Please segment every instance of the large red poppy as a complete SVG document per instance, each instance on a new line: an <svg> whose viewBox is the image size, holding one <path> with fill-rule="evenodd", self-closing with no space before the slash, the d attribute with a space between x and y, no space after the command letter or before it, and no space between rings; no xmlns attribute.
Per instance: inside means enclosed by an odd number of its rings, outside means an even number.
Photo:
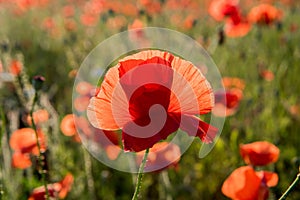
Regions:
<svg viewBox="0 0 300 200"><path fill-rule="evenodd" d="M240 145L240 153L246 163L249 164L256 166L261 166L270 164L275 162L278 160L280 151L276 146L268 142L264 141L257 141L259 142L255 142L247 144Z"/></svg>
<svg viewBox="0 0 300 200"><path fill-rule="evenodd" d="M97 128L105 130L115 130L122 129L122 136L123 146L125 151L141 151L151 147L160 140L164 140L172 133L180 128L191 136L195 136L200 137L203 142L212 142L217 130L204 122L194 115L199 114L205 114L211 111L214 103L214 97L210 85L198 68L191 63L169 53L156 50L146 50L124 58L107 72L99 92L96 96L91 98L87 111L87 115L92 125Z"/></svg>
<svg viewBox="0 0 300 200"><path fill-rule="evenodd" d="M235 200L264 200L268 199L269 193L269 187L277 186L278 179L278 175L275 173L263 171L256 172L252 167L248 166L243 166L233 171L230 175L224 182L222 186L222 193L228 197Z"/></svg>

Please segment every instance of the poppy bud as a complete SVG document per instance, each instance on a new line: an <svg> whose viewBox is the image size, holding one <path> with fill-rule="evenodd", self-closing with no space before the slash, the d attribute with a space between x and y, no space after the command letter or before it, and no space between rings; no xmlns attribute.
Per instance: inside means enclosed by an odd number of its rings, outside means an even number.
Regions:
<svg viewBox="0 0 300 200"><path fill-rule="evenodd" d="M34 76L32 82L32 84L36 91L40 90L41 89L44 82L45 82L45 78L42 76L36 75L38 76Z"/></svg>

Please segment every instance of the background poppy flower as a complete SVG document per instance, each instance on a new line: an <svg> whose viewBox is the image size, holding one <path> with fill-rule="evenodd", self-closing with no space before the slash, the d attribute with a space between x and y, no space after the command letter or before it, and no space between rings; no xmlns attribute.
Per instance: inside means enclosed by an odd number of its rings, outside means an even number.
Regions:
<svg viewBox="0 0 300 200"><path fill-rule="evenodd" d="M214 99L210 85L200 71L191 63L169 53L156 50L148 50L123 58L116 66L111 68L107 73L101 86L100 91L96 96L91 98L87 113L88 119L94 127L105 130L115 130L122 129L122 138L124 150L131 151L141 151L151 147L159 141L165 139L179 128L185 131L191 136L196 136L200 138L205 142L211 142L217 131L213 126L208 133L210 126L193 115L198 114L205 114L211 111L214 103ZM160 107L152 106L159 103ZM196 102L192 100L194 95ZM154 130L162 126L160 130ZM185 85L187 80L189 85ZM189 92L187 87L191 87ZM163 115L166 119L161 119Z"/></svg>
<svg viewBox="0 0 300 200"><path fill-rule="evenodd" d="M269 4L261 4L257 6L252 8L249 13L248 16L248 18L249 22L268 25L276 21L279 21L282 17L282 11L279 10L275 7Z"/></svg>
<svg viewBox="0 0 300 200"><path fill-rule="evenodd" d="M60 126L60 128L62 132L65 136L72 136L76 134L77 134L77 132L74 120L75 120L73 114L69 114L65 116L62 120Z"/></svg>
<svg viewBox="0 0 300 200"><path fill-rule="evenodd" d="M37 125L41 123L43 123L47 121L48 121L49 117L49 114L47 110L43 109L40 109L34 112L33 113L33 119L35 124ZM27 122L31 127L32 123L31 121L32 121L30 114L29 116L28 114L27 118Z"/></svg>
<svg viewBox="0 0 300 200"><path fill-rule="evenodd" d="M244 166L234 170L224 182L222 186L222 193L226 196L232 199L237 200L266 200L269 195L269 190L268 188L276 185L278 181L278 177L277 174L270 172L256 172L252 167L248 166Z"/></svg>
<svg viewBox="0 0 300 200"><path fill-rule="evenodd" d="M260 141L251 143L247 144L244 144L240 145L240 153L246 163L255 166L261 166L270 164L275 162L278 160L280 151L276 146L268 142L264 141Z"/></svg>
<svg viewBox="0 0 300 200"><path fill-rule="evenodd" d="M219 91L215 92L215 106L212 111L212 112L215 116L222 117L234 115L237 111L239 104L243 96L243 94L241 90L239 89L229 89L225 91Z"/></svg>
<svg viewBox="0 0 300 200"><path fill-rule="evenodd" d="M49 197L63 199L67 196L68 193L71 189L71 187L74 181L74 178L72 174L70 173L68 173L64 178L62 181L56 183L48 184L47 186ZM45 193L45 188L44 186L40 186L40 187L35 188L32 192L28 200L44 200L46 192Z"/></svg>
<svg viewBox="0 0 300 200"><path fill-rule="evenodd" d="M24 169L30 166L31 166L30 154L37 155L39 155L39 152L38 147L36 141L36 136L34 130L30 128L21 128L23 129L19 129L12 133L9 143L11 148L15 151L12 157L12 163L13 167ZM43 133L39 130L38 131L38 135L40 146L41 153L42 151L43 153L46 149L46 139Z"/></svg>
<svg viewBox="0 0 300 200"><path fill-rule="evenodd" d="M236 0L213 0L209 5L208 9L208 13L217 21L222 21L225 17L234 16L239 16L240 14L239 15L238 1Z"/></svg>
<svg viewBox="0 0 300 200"><path fill-rule="evenodd" d="M180 149L176 144L165 142L159 142L161 143L156 143L149 151L149 152L145 166L145 171L155 171L157 172L156 168L161 169L158 171L161 171L167 168L174 167L176 168L180 159L181 155ZM145 151L142 151L137 153L137 163L139 166L142 161ZM162 168L160 166L166 166Z"/></svg>
<svg viewBox="0 0 300 200"><path fill-rule="evenodd" d="M21 62L17 60L13 60L10 65L9 69L11 74L15 75L13 76L18 76L21 72L23 68L23 66Z"/></svg>

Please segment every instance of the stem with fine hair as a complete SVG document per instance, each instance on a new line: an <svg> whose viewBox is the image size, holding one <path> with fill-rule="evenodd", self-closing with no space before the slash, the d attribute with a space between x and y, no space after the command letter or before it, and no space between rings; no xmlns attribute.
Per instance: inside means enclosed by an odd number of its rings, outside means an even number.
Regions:
<svg viewBox="0 0 300 200"><path fill-rule="evenodd" d="M39 173L40 173L42 177L42 181L44 186L45 192L45 199L48 200L49 200L49 194L47 184L46 175L46 171L44 171L43 166L43 161L41 153L41 146L39 140L36 124L35 124L33 116L34 108L34 107L38 100L38 91L35 91L35 95L33 101L32 107L30 111L30 114L32 127L35 133L37 146L38 148L38 154L37 159L38 157L38 163Z"/></svg>
<svg viewBox="0 0 300 200"><path fill-rule="evenodd" d="M299 185L300 179L300 172L299 172L296 177L294 181L293 182L284 193L279 199L280 200L285 200L289 194L290 194L297 185L298 183ZM300 168L299 169L300 171Z"/></svg>
<svg viewBox="0 0 300 200"><path fill-rule="evenodd" d="M142 182L142 180L144 173L143 174L144 168L147 160L148 152L149 154L149 149L150 148L146 149L145 154L144 154L142 162L139 169L138 174L136 185L135 191L133 196L132 199L133 200L137 200L139 196L140 191Z"/></svg>

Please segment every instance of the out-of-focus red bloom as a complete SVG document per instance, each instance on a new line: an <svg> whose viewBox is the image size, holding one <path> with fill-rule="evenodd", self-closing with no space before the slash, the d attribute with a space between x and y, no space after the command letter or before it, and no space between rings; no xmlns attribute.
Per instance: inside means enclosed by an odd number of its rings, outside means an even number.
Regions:
<svg viewBox="0 0 300 200"><path fill-rule="evenodd" d="M67 5L63 7L63 13L64 17L70 17L74 16L75 12L75 9L73 5Z"/></svg>
<svg viewBox="0 0 300 200"><path fill-rule="evenodd" d="M196 19L193 15L189 15L189 17L188 15L184 21L184 25L183 23L185 29L189 29L188 30L194 27L196 23Z"/></svg>
<svg viewBox="0 0 300 200"><path fill-rule="evenodd" d="M191 63L169 53L156 50L146 50L126 57L108 71L101 86L100 91L96 96L91 98L87 113L89 120L94 127L105 130L117 130L122 129L122 138L124 150L129 151L141 151L151 147L159 141L165 139L179 128L186 132L191 136L197 136L204 142L212 142L217 130L213 127L197 118L194 114L205 114L211 111L214 104L214 100L211 87L205 78L197 68ZM162 114L155 113L159 110L152 109L154 118L150 119L149 112L150 108L156 104L160 104L162 108L166 111L166 121L159 120ZM195 95L196 101L191 100L193 95L188 90L184 90L184 85L181 78L182 76L188 83ZM136 129L137 125L140 127L150 127L146 132ZM116 88L119 88L118 97L114 99L113 94ZM162 127L159 131L151 126L156 127ZM177 97L179 93L181 98L180 103ZM161 84L153 84L157 80ZM126 76L128 72L131 76ZM180 76L175 76L177 72ZM121 87L117 87L118 83ZM134 89L137 85L138 89Z"/></svg>
<svg viewBox="0 0 300 200"><path fill-rule="evenodd" d="M244 80L240 79L241 78L229 77L223 77L222 80L223 85L226 89L230 89L235 88L242 90L245 88L245 84Z"/></svg>
<svg viewBox="0 0 300 200"><path fill-rule="evenodd" d="M74 108L78 111L82 112L86 111L87 108L89 104L90 97L88 96L78 96L80 97L76 97L73 102L74 104Z"/></svg>
<svg viewBox="0 0 300 200"><path fill-rule="evenodd" d="M18 76L21 72L23 68L23 66L21 62L17 60L13 60L10 65L9 69L11 74L15 75L13 76Z"/></svg>
<svg viewBox="0 0 300 200"><path fill-rule="evenodd" d="M246 35L251 29L251 24L246 21L242 19L238 21L234 21L233 18L228 18L225 24L224 30L225 34L229 37L242 37Z"/></svg>
<svg viewBox="0 0 300 200"><path fill-rule="evenodd" d="M235 200L264 200L268 199L269 193L269 187L276 186L278 181L278 177L276 173L268 172L263 171L257 172L250 166L243 166L233 171L229 177L225 180L222 186L222 193L228 197Z"/></svg>
<svg viewBox="0 0 300 200"><path fill-rule="evenodd" d="M216 116L222 117L229 116L235 114L238 108L239 104L243 97L243 90L245 86L245 84L243 80L238 78L224 77L222 80L225 90L216 91L215 94L215 106L212 111L212 113Z"/></svg>
<svg viewBox="0 0 300 200"><path fill-rule="evenodd" d="M268 81L272 81L274 78L274 73L272 71L268 70L263 70L260 72L260 76L265 80Z"/></svg>
<svg viewBox="0 0 300 200"><path fill-rule="evenodd" d="M82 24L86 26L96 26L97 22L98 24L99 17L98 15L89 13L83 13L80 18Z"/></svg>
<svg viewBox="0 0 300 200"><path fill-rule="evenodd" d="M164 142L159 142L161 143L156 143L149 151L149 152L145 166L145 171L158 171L154 169L159 169L159 171L163 170L167 168L173 168L171 167L177 168L179 160L181 155L180 148L176 145L172 143ZM142 161L145 151L142 151L137 153L137 163L139 166ZM166 166L162 168L160 166Z"/></svg>
<svg viewBox="0 0 300 200"><path fill-rule="evenodd" d="M9 142L10 146L14 151L14 153L12 159L12 166L18 168L23 169L28 167L31 166L30 154L37 155L39 154L36 138L36 136L34 130L30 128L23 128L15 131L12 134ZM44 134L39 129L38 132L38 136L40 147L41 152L44 152L46 149L46 139Z"/></svg>
<svg viewBox="0 0 300 200"><path fill-rule="evenodd" d="M41 110L38 110L34 112L33 113L33 119L35 124L37 125L41 123L43 123L49 120L49 115L48 111L44 109L39 109ZM26 119L28 124L31 126L32 124L32 119L30 115L27 115L27 119Z"/></svg>
<svg viewBox="0 0 300 200"><path fill-rule="evenodd" d="M243 94L241 90L239 89L228 89L230 90L220 91L216 91L215 94L215 105L212 111L212 113L216 116L223 117L230 116L236 113L237 110L240 102L243 96Z"/></svg>
<svg viewBox="0 0 300 200"><path fill-rule="evenodd" d="M91 93L94 89L94 88L90 83L83 81L79 82L76 86L76 88L75 88L78 93L78 94L83 95L91 95Z"/></svg>
<svg viewBox="0 0 300 200"><path fill-rule="evenodd" d="M268 25L276 21L279 21L282 17L282 11L273 6L269 4L261 4L257 6L252 8L249 13L248 16L249 23L250 22L260 24L264 24Z"/></svg>
<svg viewBox="0 0 300 200"><path fill-rule="evenodd" d="M74 178L72 174L68 173L64 178L62 181L56 183L50 184L47 185L47 186L49 197L64 199L67 195L71 188L74 181ZM28 200L44 200L46 192L45 193L45 188L44 186L40 186L40 187L35 188L32 192Z"/></svg>
<svg viewBox="0 0 300 200"><path fill-rule="evenodd" d="M240 153L246 163L255 166L261 166L270 164L275 162L278 160L280 151L276 146L268 142L264 141L260 141L251 143L247 144L244 144L240 145Z"/></svg>
<svg viewBox="0 0 300 200"><path fill-rule="evenodd" d="M209 5L208 11L211 16L217 21L221 21L224 20L225 17L228 17L235 16L233 17L240 16L240 12L238 6L238 1L236 0L213 0Z"/></svg>
<svg viewBox="0 0 300 200"><path fill-rule="evenodd" d="M65 116L62 120L60 126L60 128L62 132L65 136L73 136L78 133L77 132L74 119L74 115L73 114L69 114Z"/></svg>

